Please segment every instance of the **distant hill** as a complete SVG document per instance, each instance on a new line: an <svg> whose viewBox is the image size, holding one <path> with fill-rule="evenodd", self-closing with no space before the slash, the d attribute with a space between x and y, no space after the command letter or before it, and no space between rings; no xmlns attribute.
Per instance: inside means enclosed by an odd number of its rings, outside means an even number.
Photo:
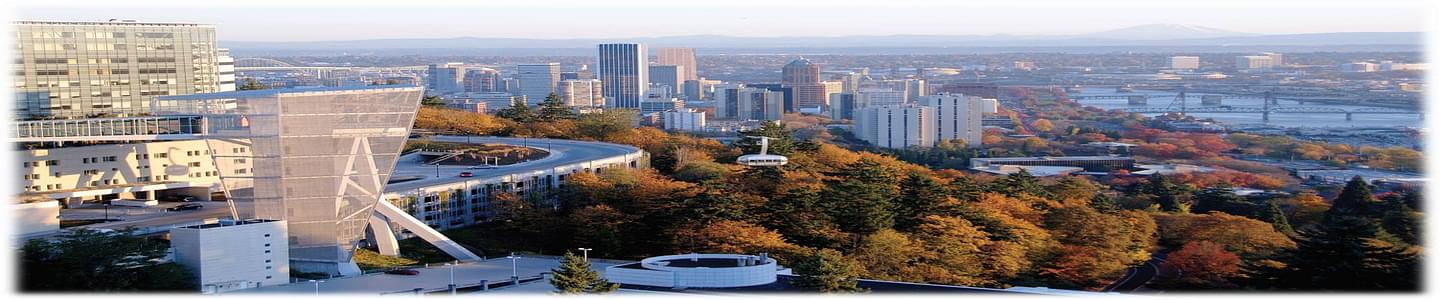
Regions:
<svg viewBox="0 0 1440 300"><path fill-rule="evenodd" d="M355 40L347 41L280 42L220 41L221 46L243 53L283 51L303 51L392 52L403 49L533 49L593 48L596 44L610 42L639 42L655 47L673 46L718 49L775 48L844 48L867 47L930 48L1041 47L1200 46L1222 47L1269 46L1386 45L1422 45L1423 37L1421 32L1358 32L1287 34L1280 35L1244 33L1192 25L1152 24L1079 35L905 35L820 37L814 36L772 37L746 37L714 35L588 39L539 39L471 37Z"/></svg>

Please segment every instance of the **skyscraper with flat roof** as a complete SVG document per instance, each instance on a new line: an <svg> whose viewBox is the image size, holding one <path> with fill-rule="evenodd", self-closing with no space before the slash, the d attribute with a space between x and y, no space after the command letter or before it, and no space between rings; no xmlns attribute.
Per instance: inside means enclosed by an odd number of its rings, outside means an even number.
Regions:
<svg viewBox="0 0 1440 300"><path fill-rule="evenodd" d="M821 84L820 71L820 66L807 59L801 58L789 63L782 68L782 84L791 87L794 93L794 101L792 109L797 110L801 108L815 108L824 106L826 97L827 96L824 85Z"/></svg>
<svg viewBox="0 0 1440 300"><path fill-rule="evenodd" d="M672 65L649 65L649 75L650 78L649 83L656 85L661 85L668 86L672 94L680 94L684 91L683 86L684 78L683 80L684 66Z"/></svg>
<svg viewBox="0 0 1440 300"><path fill-rule="evenodd" d="M602 82L607 107L630 108L638 108L647 91L648 79L648 57L643 44L635 43L598 44L598 57L597 76Z"/></svg>
<svg viewBox="0 0 1440 300"><path fill-rule="evenodd" d="M696 65L695 53L693 48L655 48L656 56L656 64L661 65L675 65L683 68L681 82L698 79Z"/></svg>
<svg viewBox="0 0 1440 300"><path fill-rule="evenodd" d="M1200 59L1196 56L1171 56L1170 67L1171 69L1186 70L1191 70L1198 69L1200 64Z"/></svg>
<svg viewBox="0 0 1440 300"><path fill-rule="evenodd" d="M15 33L15 109L18 119L77 118L108 116L132 116L150 112L150 101L154 96L220 92L224 91L219 63L225 53L216 48L216 31L214 26L206 24L142 22L125 20L108 22L54 21L20 21L12 23Z"/></svg>
<svg viewBox="0 0 1440 300"><path fill-rule="evenodd" d="M445 64L432 64L428 66L425 86L427 95L443 95L464 92L464 86L462 82L465 74L465 69L462 63L449 63Z"/></svg>
<svg viewBox="0 0 1440 300"><path fill-rule="evenodd" d="M548 95L555 92L557 82L560 81L560 63L545 63L543 64L523 64L517 65L517 76L520 83L520 92L515 94L526 96L528 105L535 105L545 100Z"/></svg>

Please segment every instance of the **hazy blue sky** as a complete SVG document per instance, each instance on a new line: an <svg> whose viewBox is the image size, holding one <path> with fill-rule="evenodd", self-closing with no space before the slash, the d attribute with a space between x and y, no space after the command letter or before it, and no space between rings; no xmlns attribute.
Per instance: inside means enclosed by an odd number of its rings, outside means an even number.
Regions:
<svg viewBox="0 0 1440 300"><path fill-rule="evenodd" d="M976 4L919 3L914 0L871 1L889 6L851 2L819 2L792 4L777 0L702 0L706 3L727 3L723 5L660 2L608 4L559 0L508 0L486 5L458 3L397 6L400 1L378 2L350 1L319 5L267 0L242 1L256 5L199 6L204 4L161 1L139 6L117 6L92 3L74 4L53 0L41 6L22 6L14 9L17 19L103 20L113 18L153 21L212 23L219 25L219 39L229 41L258 41L341 40L410 37L611 38L711 34L742 36L821 36L915 34L1069 34L1096 32L1143 24L1162 23L1188 24L1251 33L1292 33L1370 31L1424 31L1432 8L1422 1L1389 0L1345 1L1317 3L1293 2L1262 6L1227 0L1185 1L1178 4L1125 1L1099 4L1084 1L1010 0Z"/></svg>

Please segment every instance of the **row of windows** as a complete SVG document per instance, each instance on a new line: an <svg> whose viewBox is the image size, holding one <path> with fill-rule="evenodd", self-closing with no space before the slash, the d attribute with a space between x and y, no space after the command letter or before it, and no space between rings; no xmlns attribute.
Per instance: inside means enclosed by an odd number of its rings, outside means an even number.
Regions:
<svg viewBox="0 0 1440 300"><path fill-rule="evenodd" d="M104 44L88 43L84 44L84 50L91 51L128 50L175 50L174 44L113 44ZM76 51L81 50L81 44L34 43L29 45L31 50L38 51ZM18 45L23 48L25 44Z"/></svg>
<svg viewBox="0 0 1440 300"><path fill-rule="evenodd" d="M55 166L59 165L59 160L44 160L46 161L23 162L23 167L28 168L42 166L40 165L49 166Z"/></svg>
<svg viewBox="0 0 1440 300"><path fill-rule="evenodd" d="M36 58L32 60L36 64L80 64L80 60L75 58ZM118 64L129 63L128 58L90 58L85 61L89 64L109 64L113 63ZM176 62L176 59L172 57L145 57L137 59L139 63L144 63ZM23 59L16 59L15 64L23 64Z"/></svg>
<svg viewBox="0 0 1440 300"><path fill-rule="evenodd" d="M103 157L90 157L82 158L82 164L97 163L102 161L105 162L113 162L117 161L117 156L107 156Z"/></svg>
<svg viewBox="0 0 1440 300"><path fill-rule="evenodd" d="M72 38L79 35L75 32L36 31L31 33L31 38ZM124 32L83 32L84 38L92 39L99 38L124 38L129 35ZM141 38L174 38L174 34L167 32L135 32L133 36Z"/></svg>

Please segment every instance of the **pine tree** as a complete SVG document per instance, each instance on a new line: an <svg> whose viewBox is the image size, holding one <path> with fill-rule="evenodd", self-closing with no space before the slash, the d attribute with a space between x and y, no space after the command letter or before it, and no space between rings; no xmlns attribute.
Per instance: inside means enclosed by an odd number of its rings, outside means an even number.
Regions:
<svg viewBox="0 0 1440 300"><path fill-rule="evenodd" d="M1248 272L1256 287L1286 290L1385 291L1415 291L1418 287L1417 255L1384 241L1386 234L1367 218L1338 215L1324 221L1319 228L1303 231L1295 249L1285 250L1277 254L1274 259L1279 264L1265 264L1250 267Z"/></svg>
<svg viewBox="0 0 1440 300"><path fill-rule="evenodd" d="M550 122L560 120L573 119L577 118L575 114L560 98L557 93L550 93L539 106L539 113L537 117L540 121Z"/></svg>
<svg viewBox="0 0 1440 300"><path fill-rule="evenodd" d="M968 177L958 177L951 181L951 182L948 186L949 194L961 202L966 202L977 201L982 193L985 192L985 187L978 184L972 179Z"/></svg>
<svg viewBox="0 0 1440 300"><path fill-rule="evenodd" d="M1088 203L1090 207L1096 209L1097 211L1109 214L1122 210L1117 200L1113 197L1106 193L1100 192L1093 196Z"/></svg>
<svg viewBox="0 0 1440 300"><path fill-rule="evenodd" d="M1186 206L1182 198L1183 189L1171 182L1169 178L1163 175L1155 174L1150 177L1147 183L1139 187L1138 193L1153 195L1156 197L1156 203L1160 205L1161 210L1168 212L1181 212L1185 210Z"/></svg>
<svg viewBox="0 0 1440 300"><path fill-rule="evenodd" d="M1394 197L1386 201L1385 208L1385 212L1381 218L1382 228L1387 232L1394 235L1398 240L1411 245L1419 244L1419 223L1420 219L1412 208L1405 203L1404 197Z"/></svg>
<svg viewBox="0 0 1440 300"><path fill-rule="evenodd" d="M893 201L899 193L894 171L868 158L862 159L847 166L836 174L838 179L827 180L826 188L822 192L822 199L826 199L830 202L829 213L844 231L866 235L881 229L890 228L894 225L895 205Z"/></svg>
<svg viewBox="0 0 1440 300"><path fill-rule="evenodd" d="M561 264L557 269L552 269L552 277L550 282L561 294L602 294L612 292L619 288L619 284L610 282L601 277L599 273L592 269L590 263L568 251L567 251L562 259Z"/></svg>
<svg viewBox="0 0 1440 300"><path fill-rule="evenodd" d="M1370 214L1369 205L1374 202L1371 186L1361 176L1354 176L1346 185L1334 201L1331 209L1327 214L1328 218L1333 213L1351 216L1359 216Z"/></svg>
<svg viewBox="0 0 1440 300"><path fill-rule="evenodd" d="M776 122L764 122L761 127L753 130L739 132L741 136L765 137L769 137L767 154L786 155L797 149L797 144L792 135L792 132L783 125ZM743 138L733 144L747 154L758 153L760 149L760 139L756 138Z"/></svg>
<svg viewBox="0 0 1440 300"><path fill-rule="evenodd" d="M511 103L510 107L497 111L496 116L512 120L516 122L524 123L532 121L535 117L533 113L524 101L517 99Z"/></svg>
<svg viewBox="0 0 1440 300"><path fill-rule="evenodd" d="M1002 194L1009 196L1017 196L1024 193L1040 197L1053 199L1055 197L1040 183L1039 179L1035 177L1022 168L1017 172L1006 176L989 184L989 191Z"/></svg>
<svg viewBox="0 0 1440 300"><path fill-rule="evenodd" d="M809 256L802 259L795 264L794 271L798 276L789 283L802 289L831 293L865 292L865 290L857 286L859 276L864 269L856 262L845 257L838 251L831 249L821 249L815 251Z"/></svg>
<svg viewBox="0 0 1440 300"><path fill-rule="evenodd" d="M910 174L900 185L901 195L897 200L895 222L896 229L903 231L908 231L923 223L923 217L931 215L949 215L944 212L947 197L945 188L928 175L916 172Z"/></svg>
<svg viewBox="0 0 1440 300"><path fill-rule="evenodd" d="M1273 201L1269 201L1267 209L1261 213L1261 220L1271 223L1278 232L1285 234L1289 236L1294 236L1296 233L1291 224L1289 223L1288 218L1277 202Z"/></svg>

